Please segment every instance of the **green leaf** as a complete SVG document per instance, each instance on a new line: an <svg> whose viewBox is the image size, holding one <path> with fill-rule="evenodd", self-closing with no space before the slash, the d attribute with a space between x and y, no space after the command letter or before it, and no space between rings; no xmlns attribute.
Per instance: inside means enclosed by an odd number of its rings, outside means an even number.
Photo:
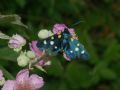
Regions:
<svg viewBox="0 0 120 90"><path fill-rule="evenodd" d="M91 79L91 85L95 85L99 83L100 79L100 76L98 75L93 75Z"/></svg>
<svg viewBox="0 0 120 90"><path fill-rule="evenodd" d="M105 79L112 80L116 79L117 77L116 73L110 69L108 68L103 68L105 69L101 69L100 72L101 77Z"/></svg>
<svg viewBox="0 0 120 90"><path fill-rule="evenodd" d="M16 62L17 57L17 53L16 53L11 49L7 47L3 47L5 48L0 48L0 60L7 60L11 61Z"/></svg>
<svg viewBox="0 0 120 90"><path fill-rule="evenodd" d="M14 78L11 73L8 72L4 67L0 66L0 68L3 72L4 76L8 78L6 79L14 79Z"/></svg>
<svg viewBox="0 0 120 90"><path fill-rule="evenodd" d="M3 39L9 39L11 38L7 35L1 32L0 33L0 38Z"/></svg>
<svg viewBox="0 0 120 90"><path fill-rule="evenodd" d="M91 83L91 78L92 78L90 74L90 70L89 67L83 64L80 65L80 64L72 62L72 63L69 64L66 71L66 77L69 82L74 89L79 89L80 87L85 88L89 88L87 87L91 86L92 82Z"/></svg>
<svg viewBox="0 0 120 90"><path fill-rule="evenodd" d="M59 86L61 82L58 80L53 79L53 80L50 81L50 80L46 82L44 86L41 90L58 90Z"/></svg>
<svg viewBox="0 0 120 90"><path fill-rule="evenodd" d="M64 80L60 83L60 85L58 89L59 90L70 90L69 87L68 88Z"/></svg>
<svg viewBox="0 0 120 90"><path fill-rule="evenodd" d="M93 70L93 74L95 74L99 73L99 71L107 67L108 65L109 64L104 61L102 61L97 64L96 65L94 69Z"/></svg>
<svg viewBox="0 0 120 90"><path fill-rule="evenodd" d="M110 90L119 90L120 88L120 79L116 80L118 81L113 82L111 86L112 86L112 89Z"/></svg>
<svg viewBox="0 0 120 90"><path fill-rule="evenodd" d="M21 17L15 14L11 15L0 15L0 25L6 26L7 25L13 25L18 26L25 29L28 29L28 27L21 22Z"/></svg>
<svg viewBox="0 0 120 90"><path fill-rule="evenodd" d="M25 3L26 5L26 0L16 0L16 2L20 5L18 6L24 7Z"/></svg>
<svg viewBox="0 0 120 90"><path fill-rule="evenodd" d="M93 72L94 75L97 75L101 77L102 78L109 80L113 80L117 78L117 76L115 72L108 68L108 63L104 61L103 61L99 63L98 63L94 69Z"/></svg>
<svg viewBox="0 0 120 90"><path fill-rule="evenodd" d="M119 60L120 56L119 53L120 49L120 45L118 44L116 40L112 41L111 42L111 43L108 47L106 51L105 50L103 58L105 61L109 61L109 62L113 60Z"/></svg>
<svg viewBox="0 0 120 90"><path fill-rule="evenodd" d="M63 68L61 64L58 60L52 59L52 62L49 68L45 68L48 69L46 71L48 75L56 76L57 77L61 77L63 74Z"/></svg>
<svg viewBox="0 0 120 90"><path fill-rule="evenodd" d="M95 64L99 61L98 54L97 56L96 49L93 45L93 43L91 39L88 34L89 33L85 31L83 34L85 41L86 39L86 43L88 50L88 51L90 54L90 63Z"/></svg>

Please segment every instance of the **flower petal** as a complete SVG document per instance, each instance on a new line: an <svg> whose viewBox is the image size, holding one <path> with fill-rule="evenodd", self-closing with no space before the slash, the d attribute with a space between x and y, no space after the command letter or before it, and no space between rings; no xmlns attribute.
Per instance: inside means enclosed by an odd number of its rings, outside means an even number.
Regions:
<svg viewBox="0 0 120 90"><path fill-rule="evenodd" d="M42 67L51 65L51 61L40 60L37 65L41 66Z"/></svg>
<svg viewBox="0 0 120 90"><path fill-rule="evenodd" d="M64 58L68 61L72 60L65 54L67 53L63 53Z"/></svg>
<svg viewBox="0 0 120 90"><path fill-rule="evenodd" d="M3 73L1 69L0 72L0 81L3 77Z"/></svg>
<svg viewBox="0 0 120 90"><path fill-rule="evenodd" d="M0 90L14 90L15 82L14 80L9 80L7 81L6 81L2 89Z"/></svg>
<svg viewBox="0 0 120 90"><path fill-rule="evenodd" d="M43 78L35 74L32 74L29 79L31 84L35 89L35 90L40 88L43 87L44 83Z"/></svg>
<svg viewBox="0 0 120 90"><path fill-rule="evenodd" d="M45 61L44 60L40 60L38 63L38 65L43 66L45 65Z"/></svg>
<svg viewBox="0 0 120 90"><path fill-rule="evenodd" d="M54 34L50 31L46 29L43 29L39 31L38 36L39 38L43 39L47 38L52 35Z"/></svg>
<svg viewBox="0 0 120 90"><path fill-rule="evenodd" d="M17 34L15 35L13 35L10 39L8 43L8 46L11 48L19 48L25 45L26 44L26 40L21 36Z"/></svg>
<svg viewBox="0 0 120 90"><path fill-rule="evenodd" d="M68 30L72 36L73 35L75 34L75 30L73 28L69 28Z"/></svg>
<svg viewBox="0 0 120 90"><path fill-rule="evenodd" d="M17 42L18 41L23 44L26 44L26 40L20 35L17 34L13 36L13 40L14 38Z"/></svg>
<svg viewBox="0 0 120 90"><path fill-rule="evenodd" d="M23 83L25 79L26 81L29 77L29 73L28 69L24 69L22 70L18 73L16 77L16 81L21 82L19 83Z"/></svg>
<svg viewBox="0 0 120 90"><path fill-rule="evenodd" d="M42 51L39 50L36 45L37 43L37 41L31 41L33 42L29 44L31 51L33 51L36 55L36 56L40 57L42 55Z"/></svg>
<svg viewBox="0 0 120 90"><path fill-rule="evenodd" d="M61 31L64 31L65 27L66 28L68 27L64 24L55 24L53 27L53 33L55 34Z"/></svg>

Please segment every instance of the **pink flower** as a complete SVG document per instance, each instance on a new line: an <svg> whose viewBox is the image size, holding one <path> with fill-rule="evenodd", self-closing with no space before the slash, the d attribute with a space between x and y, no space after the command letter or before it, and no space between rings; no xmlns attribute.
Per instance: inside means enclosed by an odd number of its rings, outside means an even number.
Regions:
<svg viewBox="0 0 120 90"><path fill-rule="evenodd" d="M42 66L42 67L51 65L51 61L49 60L50 61L40 60L38 63L38 65Z"/></svg>
<svg viewBox="0 0 120 90"><path fill-rule="evenodd" d="M53 27L53 33L55 34L61 31L64 31L65 27L66 28L68 27L64 24L55 24Z"/></svg>
<svg viewBox="0 0 120 90"><path fill-rule="evenodd" d="M68 61L71 61L70 57L67 56L66 53L63 53L64 58Z"/></svg>
<svg viewBox="0 0 120 90"><path fill-rule="evenodd" d="M33 51L36 55L36 56L39 60L41 56L42 58L43 52L42 50L41 52L37 46L36 47L37 41L31 41L33 42L29 44L30 46L31 51ZM49 61L43 60L41 60L36 64L42 67L47 66L51 64L49 59Z"/></svg>
<svg viewBox="0 0 120 90"><path fill-rule="evenodd" d="M69 28L68 30L73 37L75 34L75 30L73 28Z"/></svg>
<svg viewBox="0 0 120 90"><path fill-rule="evenodd" d="M55 24L53 27L53 33L56 34L59 32L63 32L65 28L67 28L71 35L75 34L75 30L73 28L69 28L64 24Z"/></svg>
<svg viewBox="0 0 120 90"><path fill-rule="evenodd" d="M42 53L42 50L41 52L37 46L36 47L37 41L31 41L33 42L29 44L31 51L33 51L35 53L37 57L41 57Z"/></svg>
<svg viewBox="0 0 120 90"><path fill-rule="evenodd" d="M21 36L17 34L15 35L13 35L10 39L8 45L10 48L20 48L26 44L26 40Z"/></svg>
<svg viewBox="0 0 120 90"><path fill-rule="evenodd" d="M28 69L24 69L22 70L17 74L16 79L17 80L7 80L4 85L2 89L0 90L38 90L43 87L44 83L43 78L38 76L39 75L33 74L30 76L29 77L29 73Z"/></svg>
<svg viewBox="0 0 120 90"><path fill-rule="evenodd" d="M0 71L0 86L2 86L5 82L5 78L3 77L3 73L1 69Z"/></svg>
<svg viewBox="0 0 120 90"><path fill-rule="evenodd" d="M3 73L1 69L0 72L0 79L1 81L4 77L3 78Z"/></svg>

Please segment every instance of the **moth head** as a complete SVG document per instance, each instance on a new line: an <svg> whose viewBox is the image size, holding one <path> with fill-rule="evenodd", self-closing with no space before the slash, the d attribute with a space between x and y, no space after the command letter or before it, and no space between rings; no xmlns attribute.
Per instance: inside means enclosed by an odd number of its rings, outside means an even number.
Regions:
<svg viewBox="0 0 120 90"><path fill-rule="evenodd" d="M66 39L70 38L71 35L70 34L69 30L66 28L65 28L62 34L64 35L62 36Z"/></svg>

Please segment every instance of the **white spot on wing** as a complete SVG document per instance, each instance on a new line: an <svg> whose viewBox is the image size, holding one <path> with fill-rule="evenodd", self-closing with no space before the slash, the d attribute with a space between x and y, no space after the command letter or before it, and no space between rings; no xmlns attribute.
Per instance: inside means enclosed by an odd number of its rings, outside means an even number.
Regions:
<svg viewBox="0 0 120 90"><path fill-rule="evenodd" d="M51 37L51 39L54 39L54 37Z"/></svg>
<svg viewBox="0 0 120 90"><path fill-rule="evenodd" d="M43 43L46 45L47 43L45 39Z"/></svg>
<svg viewBox="0 0 120 90"><path fill-rule="evenodd" d="M77 45L78 46L80 46L79 42Z"/></svg>
<svg viewBox="0 0 120 90"><path fill-rule="evenodd" d="M70 52L73 53L72 49Z"/></svg>
<svg viewBox="0 0 120 90"><path fill-rule="evenodd" d="M84 49L82 52L81 50L81 54L84 54L85 53Z"/></svg>
<svg viewBox="0 0 120 90"><path fill-rule="evenodd" d="M76 46L75 51L79 51L79 48L77 47Z"/></svg>
<svg viewBox="0 0 120 90"><path fill-rule="evenodd" d="M54 41L50 41L50 44L53 45L54 43Z"/></svg>
<svg viewBox="0 0 120 90"><path fill-rule="evenodd" d="M57 46L55 46L55 49L57 49Z"/></svg>

